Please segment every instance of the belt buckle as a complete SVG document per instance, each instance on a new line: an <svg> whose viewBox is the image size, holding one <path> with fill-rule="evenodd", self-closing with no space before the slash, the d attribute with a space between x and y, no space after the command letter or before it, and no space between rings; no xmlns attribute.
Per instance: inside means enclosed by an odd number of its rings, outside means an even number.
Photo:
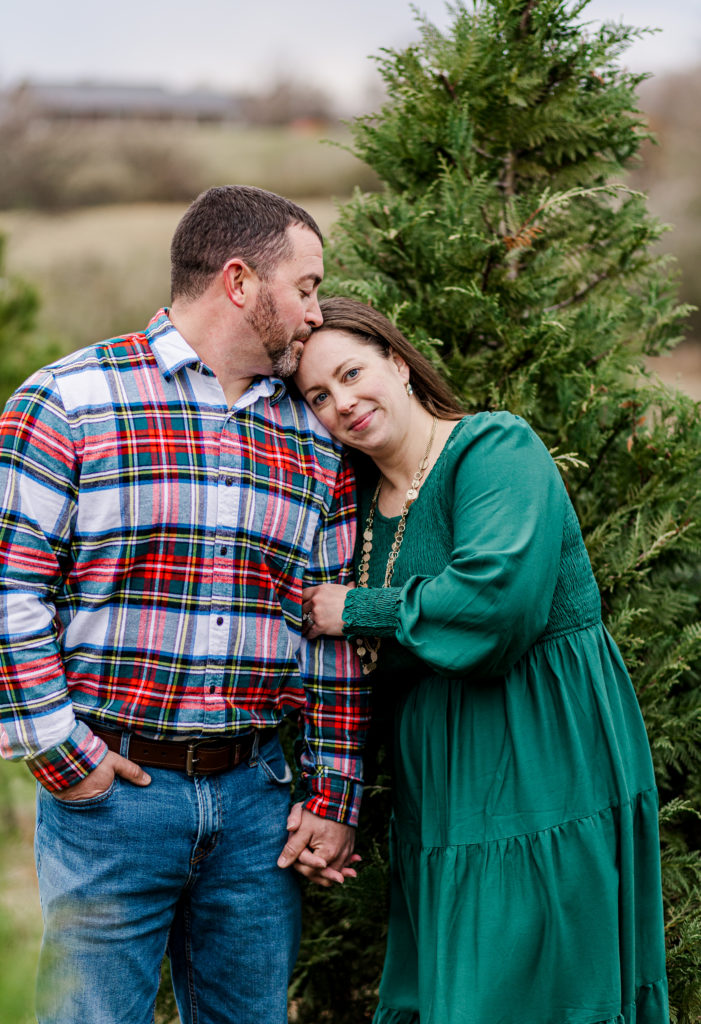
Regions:
<svg viewBox="0 0 701 1024"><path fill-rule="evenodd" d="M192 741L187 744L185 770L188 777L193 778L197 773L196 767L199 761L197 754L197 750L199 745L199 741Z"/></svg>

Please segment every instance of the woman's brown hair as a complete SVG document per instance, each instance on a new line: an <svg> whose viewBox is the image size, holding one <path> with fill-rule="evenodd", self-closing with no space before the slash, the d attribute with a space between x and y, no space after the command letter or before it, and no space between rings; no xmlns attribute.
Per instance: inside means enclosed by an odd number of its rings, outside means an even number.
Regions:
<svg viewBox="0 0 701 1024"><path fill-rule="evenodd" d="M349 298L341 297L330 297L319 302L324 324L315 330L340 330L356 336L361 342L375 346L387 357L394 351L408 364L410 371L410 382L418 400L426 410L441 419L456 419L464 416L464 409L436 369L430 363L385 316L370 306Z"/></svg>

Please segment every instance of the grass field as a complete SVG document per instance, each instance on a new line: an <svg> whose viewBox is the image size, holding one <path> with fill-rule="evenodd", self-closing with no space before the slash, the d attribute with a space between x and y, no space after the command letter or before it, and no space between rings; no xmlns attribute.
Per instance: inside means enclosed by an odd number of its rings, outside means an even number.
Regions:
<svg viewBox="0 0 701 1024"><path fill-rule="evenodd" d="M367 190L377 183L371 171L347 151L351 133L344 126L271 128L224 125L109 123L58 125L32 132L30 123L4 146L0 126L0 207L0 234L7 235L6 271L21 275L37 287L42 301L38 333L56 340L67 351L122 332L142 328L155 310L169 301L169 245L173 229L190 200L207 187L233 182L257 185L298 199L327 231L336 214L332 196L348 197L356 186Z"/></svg>
<svg viewBox="0 0 701 1024"><path fill-rule="evenodd" d="M57 210L114 203L153 201L186 201L209 186L233 182L251 184L287 195L320 196L349 194L356 185L371 189L377 182L372 171L349 152L350 130L342 125L322 126L307 122L285 127L259 127L240 125L200 125L184 122L160 123L129 121L35 123L28 119L0 123L0 207Z"/></svg>
<svg viewBox="0 0 701 1024"><path fill-rule="evenodd" d="M169 249L172 233L187 203L142 203L78 209L70 212L50 214L27 211L0 211L0 231L7 239L6 265L8 274L19 275L36 286L41 298L39 333L58 339L63 348L68 351L126 331L142 329L156 310L169 302ZM336 207L331 199L301 198L300 202L315 218L326 233L335 217Z"/></svg>

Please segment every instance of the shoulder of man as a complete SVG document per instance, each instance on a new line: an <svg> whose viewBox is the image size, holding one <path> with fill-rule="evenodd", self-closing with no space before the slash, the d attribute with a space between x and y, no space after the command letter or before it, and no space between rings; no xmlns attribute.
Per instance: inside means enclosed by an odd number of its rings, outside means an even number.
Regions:
<svg viewBox="0 0 701 1024"><path fill-rule="evenodd" d="M112 363L121 356L148 350L149 342L144 330L119 336L115 336L75 350L39 368L24 381L20 388L44 382L48 378L57 378L104 364Z"/></svg>
<svg viewBox="0 0 701 1024"><path fill-rule="evenodd" d="M107 373L116 370L122 370L142 362L144 358L151 358L147 334L143 330L109 338L69 353L38 369L25 380L8 399L7 409L17 402L32 401L41 401L43 396L55 395L59 402L69 407L74 404L71 394L80 406L90 397L98 378L104 378Z"/></svg>

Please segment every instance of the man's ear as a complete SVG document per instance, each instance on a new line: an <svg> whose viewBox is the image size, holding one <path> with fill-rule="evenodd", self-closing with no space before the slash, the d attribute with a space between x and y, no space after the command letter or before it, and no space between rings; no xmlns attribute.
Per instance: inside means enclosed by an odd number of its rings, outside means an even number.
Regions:
<svg viewBox="0 0 701 1024"><path fill-rule="evenodd" d="M227 296L232 303L239 308L243 307L246 301L256 274L244 261L238 258L231 258L224 266L222 270L222 279Z"/></svg>

